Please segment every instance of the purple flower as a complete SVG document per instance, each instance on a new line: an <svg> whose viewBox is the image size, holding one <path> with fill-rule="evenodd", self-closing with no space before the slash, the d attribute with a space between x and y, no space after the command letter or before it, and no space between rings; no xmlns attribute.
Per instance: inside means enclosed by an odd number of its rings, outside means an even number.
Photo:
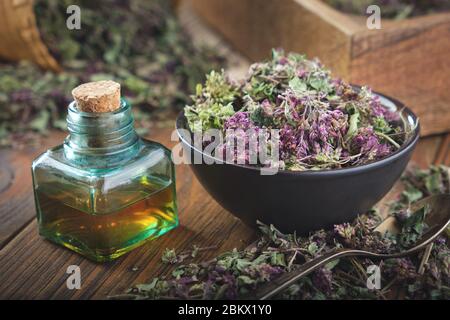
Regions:
<svg viewBox="0 0 450 320"><path fill-rule="evenodd" d="M261 103L261 107L263 111L265 116L270 117L272 117L273 113L274 106L271 103L268 99L266 99Z"/></svg>
<svg viewBox="0 0 450 320"><path fill-rule="evenodd" d="M268 281L274 278L274 276L281 274L283 271L283 269L277 266L271 266L270 264L266 264L266 263L262 265L261 264L260 271L261 278L265 280L266 281Z"/></svg>
<svg viewBox="0 0 450 320"><path fill-rule="evenodd" d="M21 89L14 91L10 94L10 98L11 102L16 103L28 103L32 100L33 96L33 93L31 89L26 89L28 88L24 89Z"/></svg>
<svg viewBox="0 0 450 320"><path fill-rule="evenodd" d="M416 268L409 258L397 258L399 259L394 259L392 262L392 268L388 269L389 270L391 275L394 275L400 279L405 279L412 278L417 274L416 272Z"/></svg>
<svg viewBox="0 0 450 320"><path fill-rule="evenodd" d="M288 90L284 98L286 103L286 107L280 108L284 112L280 115L282 115L288 119L295 120L293 121L298 122L301 118L301 116L298 109L299 105L301 108L302 104L302 100L301 102L296 96L292 90Z"/></svg>
<svg viewBox="0 0 450 320"><path fill-rule="evenodd" d="M281 159L286 159L290 157L290 155L294 153L297 147L297 143L298 141L296 137L295 130L292 126L286 124L280 131L280 145Z"/></svg>
<svg viewBox="0 0 450 320"><path fill-rule="evenodd" d="M372 109L372 114L377 117L381 117L385 119L386 121L390 122L397 121L400 119L399 114L388 109L381 104L380 97L375 95L373 95L371 99L370 105Z"/></svg>
<svg viewBox="0 0 450 320"><path fill-rule="evenodd" d="M250 116L248 112L237 112L225 122L225 138L223 143L218 146L216 156L222 156L222 158L239 164L258 164L259 158L259 149L265 147L263 142L267 142L271 135L264 132L251 121ZM262 139L266 139L266 141L262 141Z"/></svg>
<svg viewBox="0 0 450 320"><path fill-rule="evenodd" d="M278 64L284 65L289 63L289 61L286 57L282 57L278 60Z"/></svg>
<svg viewBox="0 0 450 320"><path fill-rule="evenodd" d="M348 223L342 223L344 224L336 225L334 226L334 230L336 234L342 238L346 243L350 243L351 239L353 238L355 234L355 230L353 226L352 226Z"/></svg>
<svg viewBox="0 0 450 320"><path fill-rule="evenodd" d="M352 139L351 143L352 149L359 153L363 156L361 158L365 160L372 160L381 158L391 153L392 151L390 145L380 143L378 138L371 127L367 127L359 130L358 134Z"/></svg>
<svg viewBox="0 0 450 320"><path fill-rule="evenodd" d="M392 152L392 147L390 145L386 144L380 144L377 148L377 158L382 158L388 155Z"/></svg>
<svg viewBox="0 0 450 320"><path fill-rule="evenodd" d="M209 299L209 300L213 299L213 292L212 288L213 288L214 281L210 279L208 279L205 283L203 289L203 299Z"/></svg>
<svg viewBox="0 0 450 320"><path fill-rule="evenodd" d="M229 273L225 273L223 277L223 282L228 285L226 290L225 295L226 299L233 300L237 299L238 297L238 291L236 279L233 275L230 275Z"/></svg>
<svg viewBox="0 0 450 320"><path fill-rule="evenodd" d="M296 75L298 76L296 77L302 78L306 78L306 77L309 73L308 71L303 68L299 68L297 71Z"/></svg>
<svg viewBox="0 0 450 320"><path fill-rule="evenodd" d="M182 277L178 280L178 284L179 284L184 286L192 283L196 281L197 280L195 280L191 277Z"/></svg>
<svg viewBox="0 0 450 320"><path fill-rule="evenodd" d="M318 288L319 290L328 294L331 293L332 289L332 281L333 279L331 270L330 270L325 267L321 267L323 268L318 269L313 275L312 279L314 286Z"/></svg>
<svg viewBox="0 0 450 320"><path fill-rule="evenodd" d="M224 129L238 129L247 130L251 128L255 128L255 127L251 121L250 116L248 112L237 112L227 120L224 125Z"/></svg>
<svg viewBox="0 0 450 320"><path fill-rule="evenodd" d="M225 272L226 270L223 266L217 265L215 265L215 272L220 273L218 274Z"/></svg>
<svg viewBox="0 0 450 320"><path fill-rule="evenodd" d="M446 243L446 238L442 236L438 236L440 237L437 237L434 243L437 245L445 245Z"/></svg>
<svg viewBox="0 0 450 320"><path fill-rule="evenodd" d="M61 90L55 89L48 93L48 98L52 100L56 103L58 107L65 108L70 102L70 98L64 94Z"/></svg>
<svg viewBox="0 0 450 320"><path fill-rule="evenodd" d="M308 143L304 137L304 132L302 129L299 134L298 141L296 149L296 152L297 158L302 159L307 157L309 152L309 147Z"/></svg>

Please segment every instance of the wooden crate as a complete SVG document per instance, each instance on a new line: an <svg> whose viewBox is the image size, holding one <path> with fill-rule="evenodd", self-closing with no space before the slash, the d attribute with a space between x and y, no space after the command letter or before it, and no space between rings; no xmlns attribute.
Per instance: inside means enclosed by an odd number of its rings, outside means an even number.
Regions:
<svg viewBox="0 0 450 320"><path fill-rule="evenodd" d="M272 47L281 47L288 51L305 53L310 57L317 57L337 75L352 83L371 86L375 90L397 98L413 109L421 119L423 136L450 130L450 13L441 13L399 21L382 20L382 30L369 30L366 26L366 18L344 14L317 0L189 0L196 11L212 26L219 31L238 49L254 61L267 58Z"/></svg>

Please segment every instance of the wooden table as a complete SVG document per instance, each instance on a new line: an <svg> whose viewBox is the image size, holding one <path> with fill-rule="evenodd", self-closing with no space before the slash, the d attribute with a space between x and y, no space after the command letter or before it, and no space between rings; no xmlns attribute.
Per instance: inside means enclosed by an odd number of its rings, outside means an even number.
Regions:
<svg viewBox="0 0 450 320"><path fill-rule="evenodd" d="M53 133L40 148L17 150L0 150L0 299L105 299L108 295L121 293L130 286L170 272L173 266L161 263L161 255L165 248L175 248L177 252L190 249L194 244L203 247L215 246L214 249L202 252L194 261L200 261L211 258L226 250L244 247L257 237L254 232L222 208L211 198L194 177L188 166L184 165L177 166L177 190L181 225L167 234L142 246L112 262L104 264L98 264L90 261L75 253L42 239L38 234L32 190L30 167L32 160L41 152L61 142L64 135L60 133ZM443 163L450 164L450 134L426 138L421 140L412 159L419 165L423 167L433 163ZM69 275L66 272L68 265L78 265L81 270L81 290L69 290L65 283ZM171 147L177 142L170 142L171 128L155 129L150 138Z"/></svg>

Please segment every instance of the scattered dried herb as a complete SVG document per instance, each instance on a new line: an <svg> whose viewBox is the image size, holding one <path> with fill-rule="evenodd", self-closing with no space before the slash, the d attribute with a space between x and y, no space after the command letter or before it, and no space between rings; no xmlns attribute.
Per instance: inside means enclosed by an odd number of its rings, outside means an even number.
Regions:
<svg viewBox="0 0 450 320"><path fill-rule="evenodd" d="M381 9L382 17L398 19L403 19L415 16L425 15L431 13L450 10L450 2L447 0L360 0L356 1L352 0L323 0L326 2L336 8L345 12L364 16L369 5L378 5Z"/></svg>
<svg viewBox="0 0 450 320"><path fill-rule="evenodd" d="M194 258L197 257L197 256L199 252L214 249L217 247L215 246L206 247L202 248L195 245L194 245L192 249L193 250L188 250L177 254L174 249L168 249L167 247L163 254L161 259L163 263L172 264L181 263L188 259Z"/></svg>
<svg viewBox="0 0 450 320"><path fill-rule="evenodd" d="M0 146L10 145L14 141L22 140L26 143L32 136L32 132L44 133L48 129L62 129L65 125L62 119L66 113L67 103L71 100L70 93L72 88L81 83L105 79L112 79L122 84L122 92L139 111L138 119L147 119L146 113L150 112L163 118L168 113L181 109L188 100L188 92L192 92L199 81L203 81L205 73L218 67L224 61L213 50L205 48L196 48L178 23L171 9L170 1L158 0L107 0L99 2L83 0L35 0L35 12L42 39L63 67L65 72L59 74L43 71L28 63L10 64L0 64ZM70 30L66 27L67 7L75 4L81 7L81 30Z"/></svg>
<svg viewBox="0 0 450 320"><path fill-rule="evenodd" d="M198 263L180 264L167 278L154 278L147 284L141 284L129 289L126 294L110 297L114 299L235 299L257 288L258 284L268 281L281 273L294 269L304 262L319 256L328 251L339 247L362 248L379 252L398 252L410 246L410 240L417 239L426 226L424 223L425 211L420 211L406 216L407 209L411 203L410 195L414 194L415 201L432 194L450 193L449 176L450 168L444 166L432 167L427 170L416 170L408 172L403 178L405 190L390 211L402 228L398 235L382 234L373 231L382 220L375 210L360 216L353 222L336 225L333 230L320 230L312 233L307 237L299 237L294 234L283 234L274 227L260 224L261 237L255 245L243 250L234 249L206 262ZM448 245L448 235L441 235L435 242L423 274L418 273L418 268L421 261L421 255L398 259L390 259L379 262L364 258L345 258L333 261L314 273L305 277L277 297L281 299L382 299L393 298L414 299L450 299L450 251ZM380 266L382 277L380 290L369 290L366 285L367 277L366 268L374 263ZM428 186L430 178L436 186ZM177 259L174 251L170 260ZM402 239L408 239L405 244ZM420 192L421 197L415 196Z"/></svg>
<svg viewBox="0 0 450 320"><path fill-rule="evenodd" d="M230 142L244 139L248 151L250 134L242 136L242 130L278 129L280 137L280 169L295 170L306 170L329 169L360 165L383 158L392 153L411 138L414 128L402 119L402 114L396 110L391 110L381 104L380 97L375 95L366 87L359 89L353 87L341 80L332 78L330 71L326 69L316 60L308 60L302 55L291 53L286 56L282 50L273 50L272 60L254 64L250 67L247 78L240 82L231 82L224 73L213 71L208 75L205 84L197 86L196 94L192 96L193 104L185 107L185 113L190 129L195 132L204 131L213 128L222 130L228 134L225 140L218 148L221 157L225 157L226 150L232 148ZM235 149L232 160L236 162L244 156L243 163L250 164L248 152L240 155ZM236 132L234 137L229 136L229 129L243 129Z"/></svg>

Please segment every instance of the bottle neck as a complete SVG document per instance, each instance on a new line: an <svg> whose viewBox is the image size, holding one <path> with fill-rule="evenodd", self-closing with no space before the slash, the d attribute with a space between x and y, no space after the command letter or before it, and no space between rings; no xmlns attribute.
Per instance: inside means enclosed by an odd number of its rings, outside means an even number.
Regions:
<svg viewBox="0 0 450 320"><path fill-rule="evenodd" d="M68 108L67 123L69 134L64 143L64 154L67 159L74 162L79 165L95 168L107 168L119 165L134 156L139 150L140 140L134 129L134 123L130 105L125 100L121 100L121 108L112 112L98 113L81 112L77 109L75 101L71 103Z"/></svg>

